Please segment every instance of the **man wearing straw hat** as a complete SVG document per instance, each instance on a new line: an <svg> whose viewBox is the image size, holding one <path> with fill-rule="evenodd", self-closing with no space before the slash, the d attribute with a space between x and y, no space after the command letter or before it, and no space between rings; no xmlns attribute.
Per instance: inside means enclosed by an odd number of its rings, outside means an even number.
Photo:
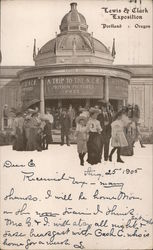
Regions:
<svg viewBox="0 0 153 250"><path fill-rule="evenodd" d="M97 118L100 122L100 124L103 130L101 134L101 138L102 142L101 147L101 157L102 159L102 154L104 149L104 161L108 161L109 151L109 147L111 135L111 126L112 118L110 113L108 112L107 107L107 103L103 101L102 103L101 101L101 112L98 116Z"/></svg>
<svg viewBox="0 0 153 250"><path fill-rule="evenodd" d="M63 109L62 112L60 119L61 131L61 146L65 145L64 144L64 137L66 137L66 142L67 146L70 146L69 137L70 133L71 123L70 118L67 112L67 109Z"/></svg>

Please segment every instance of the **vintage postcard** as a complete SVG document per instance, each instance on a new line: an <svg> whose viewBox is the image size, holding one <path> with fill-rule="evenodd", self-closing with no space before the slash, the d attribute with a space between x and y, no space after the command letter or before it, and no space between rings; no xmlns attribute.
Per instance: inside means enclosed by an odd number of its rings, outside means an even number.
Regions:
<svg viewBox="0 0 153 250"><path fill-rule="evenodd" d="M153 199L152 172L153 116L152 33L153 0L1 0L0 84L0 250L7 250L92 249L110 250L137 249L149 250L153 248L153 238L152 231L153 227L152 206Z"/></svg>

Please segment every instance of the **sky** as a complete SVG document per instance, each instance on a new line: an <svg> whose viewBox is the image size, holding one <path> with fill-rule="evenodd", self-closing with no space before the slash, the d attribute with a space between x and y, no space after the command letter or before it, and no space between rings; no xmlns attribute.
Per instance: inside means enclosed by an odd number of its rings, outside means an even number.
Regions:
<svg viewBox="0 0 153 250"><path fill-rule="evenodd" d="M76 0L78 11L83 14L89 27L88 30L91 34L93 31L94 37L103 42L108 47L112 48L113 38L115 38L116 56L114 64L152 64L152 0L142 0L142 5L138 0L136 4L127 0ZM55 32L60 33L59 26L64 15L69 12L71 0L1 0L1 43L2 61L1 65L34 65L33 58L33 44L34 38L36 38L37 44L37 48L41 48L44 44L55 37ZM120 19L113 19L111 13L105 13L103 7L105 7L109 10L115 9L115 11L122 11L116 15L142 15L143 19L130 20L130 19L121 21ZM102 24L112 25L110 24L118 25L122 24L122 28L106 28L104 29ZM148 13L132 13L133 8L138 11L142 11L146 8ZM135 25L150 25L150 28L135 28ZM125 8L129 9L129 14L122 13Z"/></svg>

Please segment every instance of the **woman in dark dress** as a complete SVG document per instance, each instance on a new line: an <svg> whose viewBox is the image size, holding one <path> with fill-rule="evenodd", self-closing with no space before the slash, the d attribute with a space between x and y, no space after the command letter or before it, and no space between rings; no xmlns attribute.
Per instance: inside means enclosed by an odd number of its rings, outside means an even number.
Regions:
<svg viewBox="0 0 153 250"><path fill-rule="evenodd" d="M92 165L97 164L101 162L101 135L102 129L100 125L100 123L97 119L97 117L100 112L100 110L95 108L92 108L88 111L90 112L90 116L89 120L87 124L87 130L89 133L89 138L87 144L88 155L87 162Z"/></svg>
<svg viewBox="0 0 153 250"><path fill-rule="evenodd" d="M121 148L121 155L126 156L132 156L134 153L133 147L135 135L134 137L134 131L132 122L126 127L124 127L124 132L126 139L128 143L128 146L124 147Z"/></svg>
<svg viewBox="0 0 153 250"><path fill-rule="evenodd" d="M38 116L38 112L37 112L34 110L30 110L29 113L25 119L24 127L26 136L26 151L32 151L36 150L41 151L41 143L40 128L41 122Z"/></svg>
<svg viewBox="0 0 153 250"><path fill-rule="evenodd" d="M14 136L13 145L13 150L22 151L25 149L25 144L24 135L23 131L24 119L21 112L18 112L16 115L16 117L13 124L13 132Z"/></svg>
<svg viewBox="0 0 153 250"><path fill-rule="evenodd" d="M126 113L125 115L129 118L129 122L124 126L124 133L128 143L128 146L121 148L121 155L126 156L130 156L134 155L134 148L133 150L134 143L136 139L136 124L140 117L140 111L138 105L128 105L129 106L125 107L126 109Z"/></svg>

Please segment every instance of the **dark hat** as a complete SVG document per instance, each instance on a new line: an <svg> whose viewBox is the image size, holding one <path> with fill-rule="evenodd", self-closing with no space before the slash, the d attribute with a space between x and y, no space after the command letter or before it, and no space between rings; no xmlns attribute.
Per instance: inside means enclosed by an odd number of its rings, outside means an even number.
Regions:
<svg viewBox="0 0 153 250"><path fill-rule="evenodd" d="M123 111L121 110L120 110L115 114L114 119L115 120L119 117L123 115Z"/></svg>
<svg viewBox="0 0 153 250"><path fill-rule="evenodd" d="M16 111L16 116L21 116L22 114L21 110L20 112L19 110L17 113Z"/></svg>
<svg viewBox="0 0 153 250"><path fill-rule="evenodd" d="M101 107L107 107L108 103L103 99L98 100L99 104L100 102Z"/></svg>
<svg viewBox="0 0 153 250"><path fill-rule="evenodd" d="M103 107L107 107L107 103L101 103L102 108Z"/></svg>
<svg viewBox="0 0 153 250"><path fill-rule="evenodd" d="M102 107L107 107L107 103L108 104L105 100L101 100L99 101Z"/></svg>
<svg viewBox="0 0 153 250"><path fill-rule="evenodd" d="M39 114L38 113L37 111L36 111L32 113L32 117Z"/></svg>
<svg viewBox="0 0 153 250"><path fill-rule="evenodd" d="M64 107L63 109L62 107L62 111L67 111L67 108Z"/></svg>

